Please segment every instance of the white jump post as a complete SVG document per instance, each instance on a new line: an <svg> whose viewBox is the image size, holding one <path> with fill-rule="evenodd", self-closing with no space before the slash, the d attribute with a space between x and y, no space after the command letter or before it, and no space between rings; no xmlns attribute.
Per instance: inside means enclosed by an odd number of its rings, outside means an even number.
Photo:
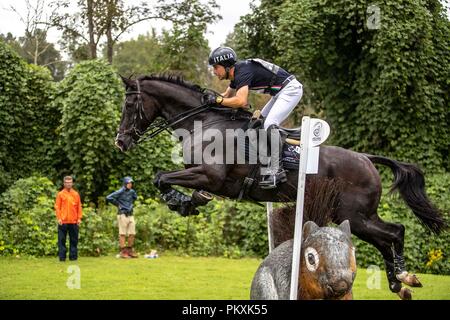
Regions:
<svg viewBox="0 0 450 320"><path fill-rule="evenodd" d="M273 210L273 203L271 202L267 202L266 204L267 220L268 236L269 254L271 253L271 252L274 248L273 236L272 229L270 223L271 218Z"/></svg>
<svg viewBox="0 0 450 320"><path fill-rule="evenodd" d="M290 300L297 300L298 292L298 282L300 274L300 258L302 239L302 231L303 219L304 201L306 174L317 174L318 170L319 152L319 145L326 140L330 132L330 128L326 121L315 119L306 116L302 118L300 145L300 158L298 182L296 209L293 255L292 260L291 286L290 291Z"/></svg>

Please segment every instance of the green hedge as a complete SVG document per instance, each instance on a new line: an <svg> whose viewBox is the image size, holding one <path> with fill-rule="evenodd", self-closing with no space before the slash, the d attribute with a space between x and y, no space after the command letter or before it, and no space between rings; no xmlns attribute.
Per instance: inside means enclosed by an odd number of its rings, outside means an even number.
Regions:
<svg viewBox="0 0 450 320"><path fill-rule="evenodd" d="M12 48L0 40L0 134L1 138L0 149L0 192L4 192L11 182L21 178L27 177L35 173L47 175L52 174L54 161L60 156L55 153L56 128L59 124L60 113L52 103L55 93L55 85L47 68L28 64L14 52Z"/></svg>
<svg viewBox="0 0 450 320"><path fill-rule="evenodd" d="M20 179L5 192L0 196L0 254L19 254L23 253L36 256L55 254L57 246L56 229L57 224L53 209L56 193L56 189L50 180L40 177L33 177L25 179Z"/></svg>
<svg viewBox="0 0 450 320"><path fill-rule="evenodd" d="M137 229L136 246L139 252L146 252L153 248L174 251L180 254L199 256L222 256L234 258L249 256L265 257L268 252L265 208L250 203L214 200L204 207L200 207L200 215L185 218L167 209L165 205L154 199L144 199L140 195L135 207L135 216ZM27 254L39 256L46 255L56 255L57 230L53 207L56 190L54 186L47 178L33 177L19 180L0 197L0 255ZM379 214L383 219L404 224L406 228L405 243L405 255L407 268L413 272L450 274L448 255L450 251L450 232L445 232L438 236L431 235L420 224L417 219L401 200L385 196L389 186L385 186L385 191L379 209ZM98 208L84 207L84 215L80 229L79 251L81 255L100 255L118 251L118 232L115 206L109 205ZM450 188L450 174L427 176L428 193L430 197L446 214L447 220L450 207L450 199L447 192ZM372 246L354 237L354 243L357 249L357 262L360 267L375 265L384 268L380 253Z"/></svg>
<svg viewBox="0 0 450 320"><path fill-rule="evenodd" d="M62 111L60 134L60 142L65 155L69 159L65 173L75 175L75 183L79 190L82 197L97 204L110 192L120 187L122 177L131 175L141 188L141 193L148 197L157 195L157 191L152 184L147 182L152 180L157 171L174 169L171 159L171 151L174 144L168 134L162 134L152 140L140 144L125 154L120 152L113 144L120 121L121 108L125 98L124 89L115 69L102 60L90 60L77 64L58 86L58 97L55 102Z"/></svg>
<svg viewBox="0 0 450 320"><path fill-rule="evenodd" d="M57 255L57 224L54 207L57 190L53 183L46 177L31 177L24 179L19 179L5 192L0 196L0 255L15 255L22 254L38 256ZM96 213L94 209L85 207L83 211L84 215L82 227L80 229L80 238L79 249L81 254L90 255L96 255L111 250L112 246L110 234L112 229L111 218L100 213Z"/></svg>

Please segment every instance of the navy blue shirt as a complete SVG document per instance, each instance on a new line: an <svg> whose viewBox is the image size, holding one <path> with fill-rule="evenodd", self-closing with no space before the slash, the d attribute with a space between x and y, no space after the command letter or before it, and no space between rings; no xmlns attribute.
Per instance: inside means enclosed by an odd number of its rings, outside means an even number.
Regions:
<svg viewBox="0 0 450 320"><path fill-rule="evenodd" d="M249 86L249 90L255 90L273 95L277 94L279 92L281 85L291 74L280 67L271 90L270 85L274 74L258 63L250 60L244 60L242 61L238 61L234 66L234 79L230 83L230 88L238 90L242 87Z"/></svg>
<svg viewBox="0 0 450 320"><path fill-rule="evenodd" d="M133 209L133 202L137 199L137 195L134 189L127 189L126 187L122 187L122 188L112 193L106 197L106 201L111 203L117 206L119 211L118 213L125 213L128 215L132 215Z"/></svg>

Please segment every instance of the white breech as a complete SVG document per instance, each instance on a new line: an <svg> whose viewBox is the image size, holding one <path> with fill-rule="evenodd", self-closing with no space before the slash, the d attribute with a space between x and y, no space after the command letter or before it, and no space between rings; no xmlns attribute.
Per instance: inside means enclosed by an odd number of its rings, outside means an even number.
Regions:
<svg viewBox="0 0 450 320"><path fill-rule="evenodd" d="M303 92L303 86L298 80L294 79L287 84L281 91L271 98L268 102L263 108L261 112L262 115L265 119L264 125L264 129L267 129L270 125L274 124L279 126L289 115L299 102L301 99Z"/></svg>

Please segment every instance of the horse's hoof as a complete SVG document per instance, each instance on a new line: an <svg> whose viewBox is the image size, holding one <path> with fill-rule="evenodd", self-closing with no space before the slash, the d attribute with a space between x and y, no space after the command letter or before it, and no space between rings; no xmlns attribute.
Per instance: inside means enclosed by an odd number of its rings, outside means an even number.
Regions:
<svg viewBox="0 0 450 320"><path fill-rule="evenodd" d="M402 300L412 300L412 291L409 289L405 287L402 287L400 291L398 292L397 293L401 299Z"/></svg>
<svg viewBox="0 0 450 320"><path fill-rule="evenodd" d="M423 286L415 274L411 274L405 271L400 274L396 275L397 279L403 283L409 286L414 287L421 287Z"/></svg>
<svg viewBox="0 0 450 320"><path fill-rule="evenodd" d="M192 195L192 203L196 206L206 205L207 203L213 199L213 196L207 192L205 191L199 191L195 190Z"/></svg>

